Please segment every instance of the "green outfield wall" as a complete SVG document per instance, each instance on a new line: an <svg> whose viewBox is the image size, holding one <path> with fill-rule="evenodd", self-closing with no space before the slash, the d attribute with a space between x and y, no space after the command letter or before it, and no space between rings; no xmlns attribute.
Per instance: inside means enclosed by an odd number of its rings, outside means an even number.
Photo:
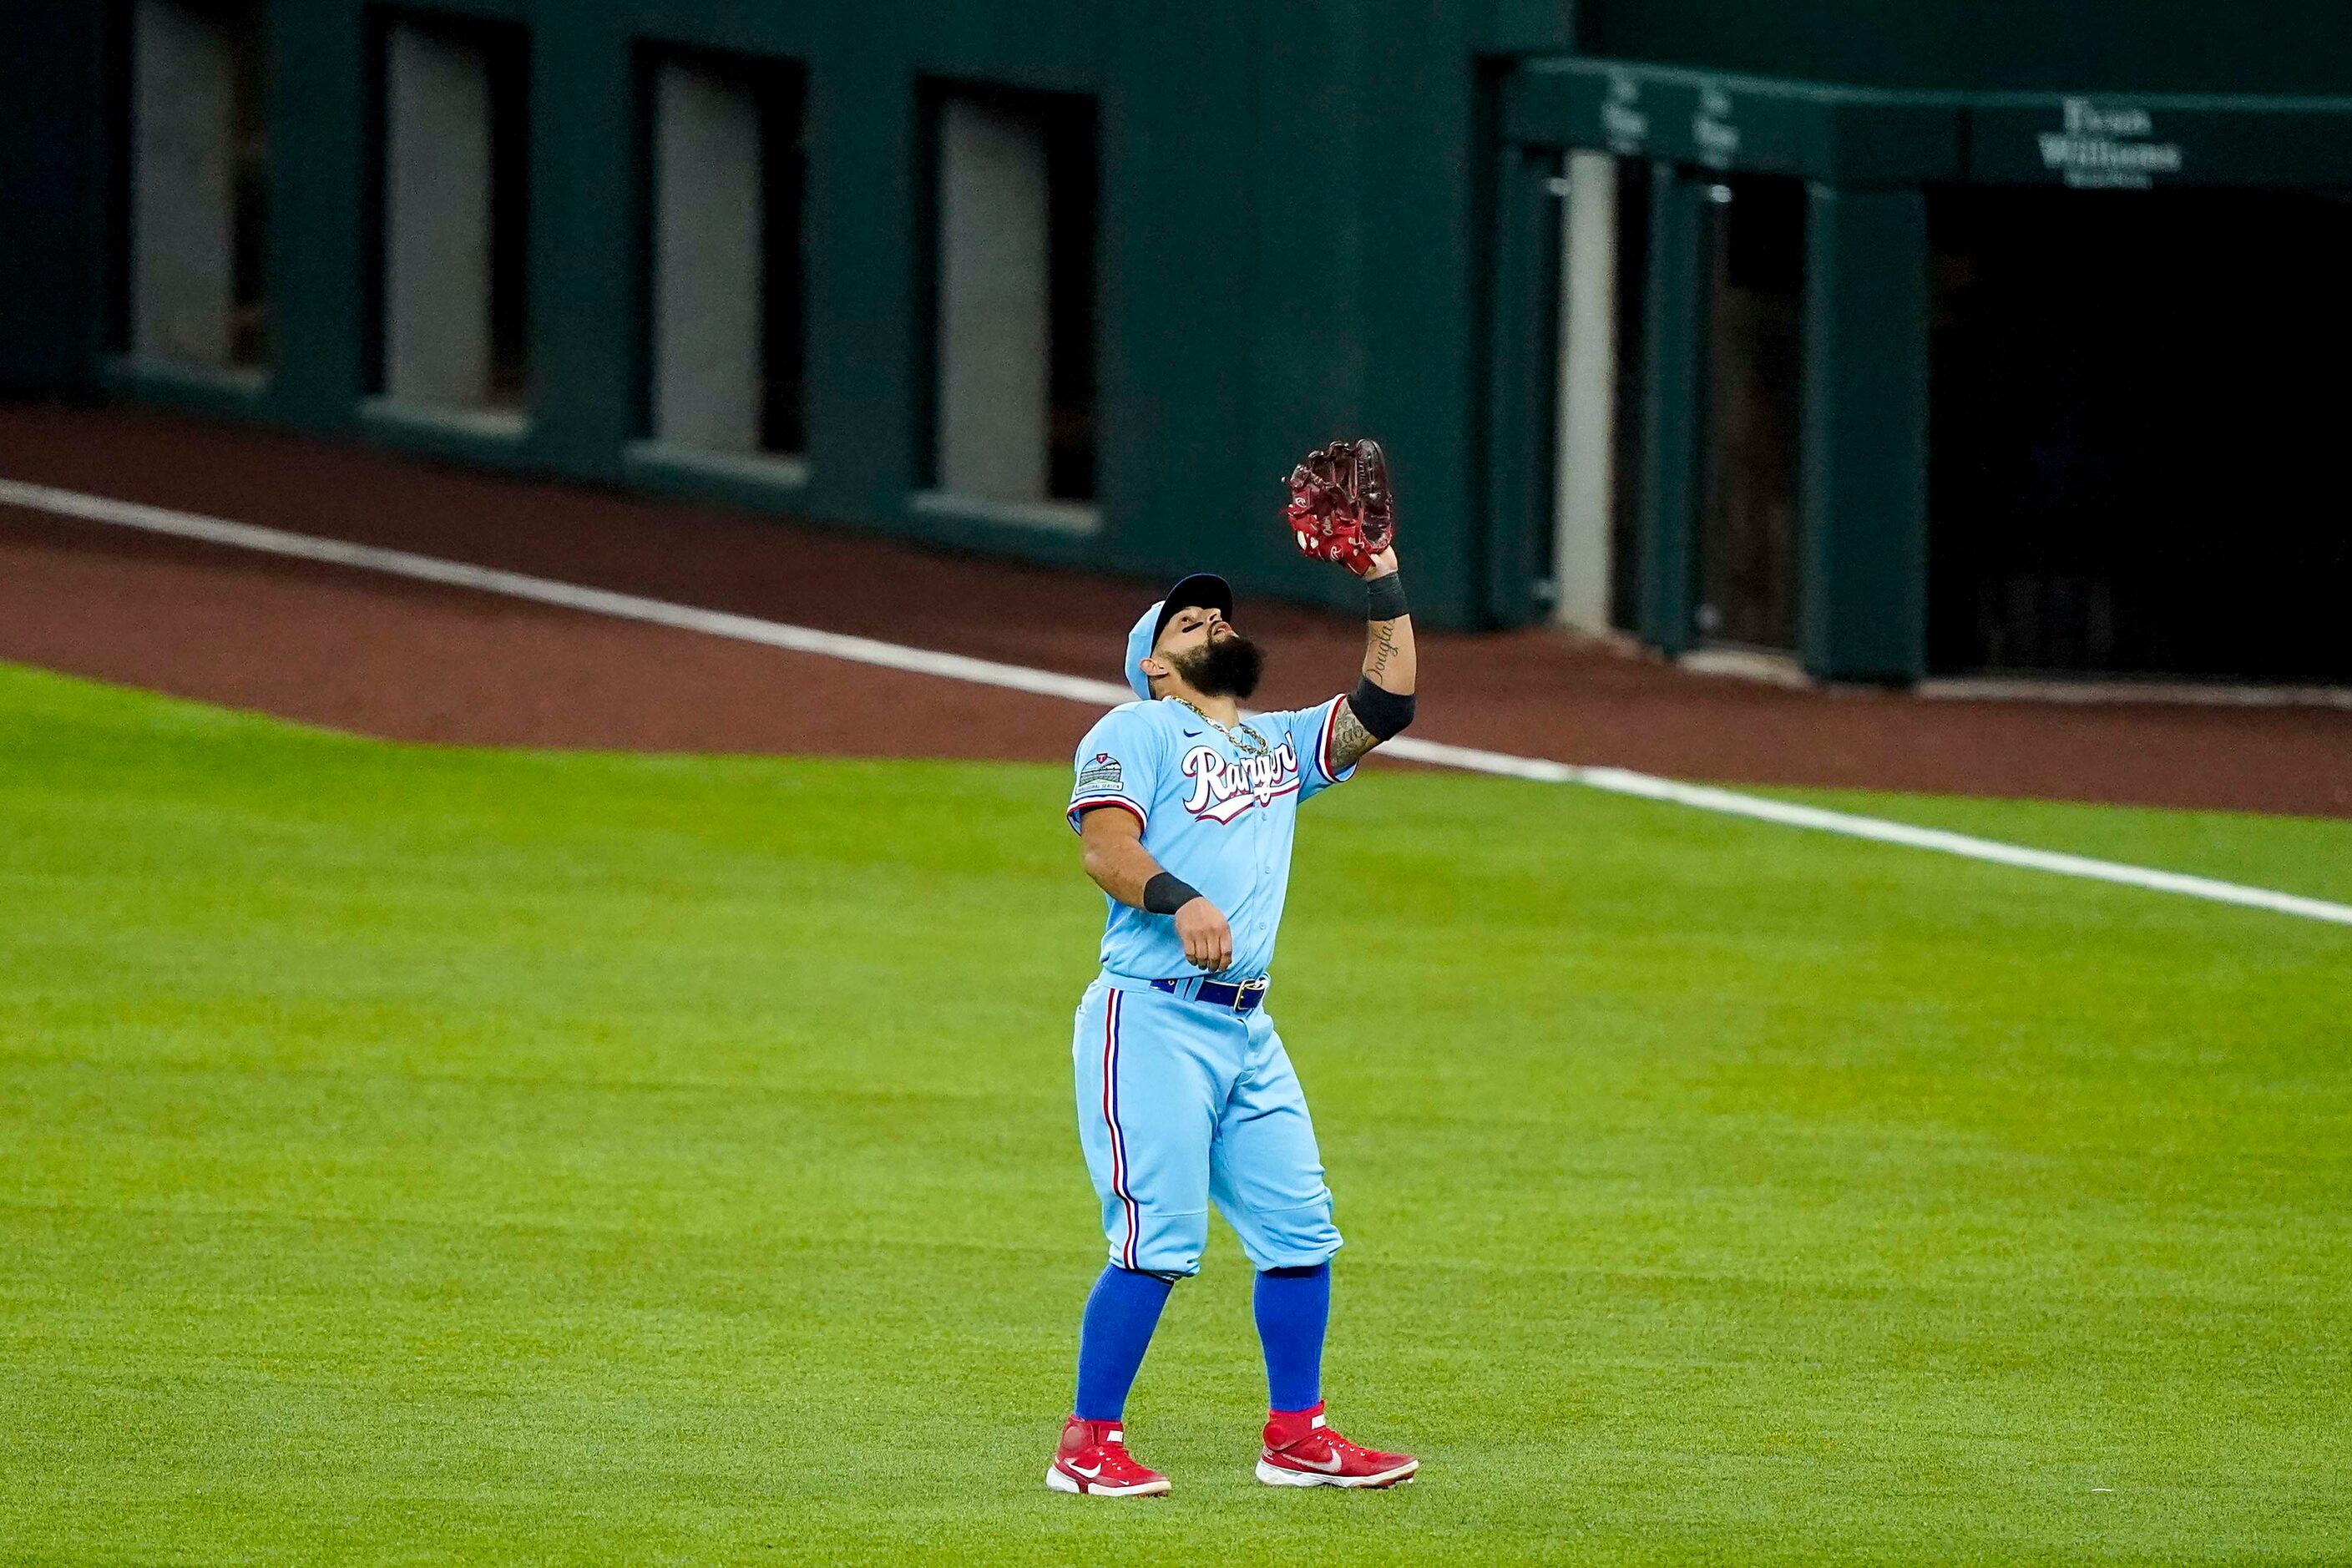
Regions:
<svg viewBox="0 0 2352 1568"><path fill-rule="evenodd" d="M1477 182L1461 177L1486 137L1481 58L1568 44L1565 17L1454 0L1412 6L1214 5L1131 12L1073 1L786 5L651 0L479 0L433 8L526 23L531 46L530 326L534 383L527 433L506 438L368 408L369 8L352 0L281 0L271 7L273 300L281 356L261 388L115 362L99 349L100 297L108 270L107 6L55 5L8 12L0 70L36 93L37 115L3 118L12 203L37 215L37 237L12 216L7 265L39 303L10 317L3 365L17 386L73 384L525 470L668 489L966 546L1152 574L1216 563L1263 591L1338 599L1347 586L1294 559L1278 528L1279 478L1307 447L1346 433L1378 430L1398 452L1422 605L1456 625L1484 616L1475 574L1483 232ZM1100 532L1080 538L911 505L922 460L922 294L915 258L926 203L918 106L926 79L1094 94L1102 126ZM809 68L809 458L804 485L631 466L643 368L636 322L642 250L636 50L667 45L797 58Z"/></svg>
<svg viewBox="0 0 2352 1568"><path fill-rule="evenodd" d="M1819 677L1904 682L1930 671L1931 605L1929 563L1937 553L1931 351L1945 298L1935 215L1955 188L2352 190L2352 10L2308 0L2240 8L2099 0L2066 5L1664 0L1360 0L1130 9L1065 0L898 0L782 6L743 0L441 0L388 8L349 0L274 0L267 6L268 299L274 357L262 374L225 376L125 354L121 335L124 4L51 0L0 13L0 384L12 392L114 395L383 444L487 466L719 501L962 547L1156 576L1215 564L1253 590L1340 605L1349 585L1295 558L1274 522L1281 474L1304 448L1344 433L1376 432L1395 454L1419 610L1454 626L1526 624L1552 614L1564 159L1582 151L1620 160L1645 249L1626 324L1622 554L1631 563L1618 624L1669 653L1709 641L1726 514L1790 554L1789 653ZM933 168L923 104L942 82L1086 96L1097 131L1095 528L1057 528L930 491ZM679 463L646 448L645 59L677 49L797 62L806 70L805 466ZM378 45L385 18L443 15L509 23L529 33L528 405L507 426L420 416L377 398ZM1720 347L1733 318L1790 351L1788 482L1724 467L1724 443L1759 440L1723 406L1729 377L1772 373ZM1801 224L1796 278L1748 288L1718 230L1734 189Z"/></svg>

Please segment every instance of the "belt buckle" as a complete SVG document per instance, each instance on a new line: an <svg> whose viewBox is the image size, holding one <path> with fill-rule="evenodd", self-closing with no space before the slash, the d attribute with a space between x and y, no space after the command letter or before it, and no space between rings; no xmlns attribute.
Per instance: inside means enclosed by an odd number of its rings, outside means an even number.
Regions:
<svg viewBox="0 0 2352 1568"><path fill-rule="evenodd" d="M1262 976L1235 986L1232 1008L1235 1013L1244 1013L1252 1009L1261 1001L1268 984L1267 977Z"/></svg>

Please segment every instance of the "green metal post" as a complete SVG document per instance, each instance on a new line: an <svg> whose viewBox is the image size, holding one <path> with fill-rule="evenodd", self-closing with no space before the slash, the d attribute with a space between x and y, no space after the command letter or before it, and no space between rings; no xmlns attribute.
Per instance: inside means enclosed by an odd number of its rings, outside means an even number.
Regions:
<svg viewBox="0 0 2352 1568"><path fill-rule="evenodd" d="M1519 625L1538 617L1534 595L1542 533L1550 527L1551 389L1553 384L1559 209L1549 183L1559 168L1558 152L1507 144L1499 156L1496 178L1487 447L1488 489L1484 509L1486 612L1496 625Z"/></svg>
<svg viewBox="0 0 2352 1568"><path fill-rule="evenodd" d="M898 515L920 468L920 444L929 440L917 416L929 404L917 386L925 323L918 319L920 203L928 203L914 74L887 44L881 18L862 19L849 39L858 47L817 66L810 80L811 184L805 214L811 320L808 363L810 505L822 517L887 518Z"/></svg>
<svg viewBox="0 0 2352 1568"><path fill-rule="evenodd" d="M1681 654L1692 645L1698 518L1706 305L1700 255L1707 188L1664 163L1652 165L1652 233L1644 304L1648 356L1643 410L1643 480L1639 551L1639 628L1643 640L1669 654Z"/></svg>
<svg viewBox="0 0 2352 1568"><path fill-rule="evenodd" d="M534 451L539 459L575 476L617 480L621 446L635 431L642 179L636 162L638 97L629 38L605 12L584 8L535 32L532 38L530 270Z"/></svg>
<svg viewBox="0 0 2352 1568"><path fill-rule="evenodd" d="M362 9L350 5L271 5L270 47L277 66L271 83L271 293L279 357L271 383L270 407L276 416L305 429L341 430L352 426L368 374L370 290L361 285L376 263L370 251L380 195L368 180L373 62Z"/></svg>
<svg viewBox="0 0 2352 1568"><path fill-rule="evenodd" d="M1921 190L1853 191L1814 185L1810 197L1802 431L1802 658L1809 673L1824 679L1908 682L1925 672L1926 624L1928 297L1925 195Z"/></svg>

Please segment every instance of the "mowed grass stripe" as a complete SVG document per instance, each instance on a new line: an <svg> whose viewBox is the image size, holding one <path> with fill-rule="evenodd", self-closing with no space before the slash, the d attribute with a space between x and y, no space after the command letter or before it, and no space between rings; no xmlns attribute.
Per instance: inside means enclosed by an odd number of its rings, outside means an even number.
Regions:
<svg viewBox="0 0 2352 1568"><path fill-rule="evenodd" d="M1318 1555L1351 1562L2176 1561L2330 1557L2352 1533L2348 1427L2352 1085L2344 1021L2352 938L2335 928L1533 784L1388 772L1307 811L1274 1007L1309 1087L1346 1229L1329 1388L1349 1424L1426 1459L1411 1491L1363 1499L1271 1493L1247 1478L1260 1400L1243 1259L1221 1230L1205 1277L1181 1288L1129 1416L1141 1451L1179 1483L1165 1505L1114 1511L1045 1494L1039 1473L1067 1392L1075 1313L1101 1254L1072 1131L1067 1025L1098 926L1047 768L471 752L364 742L26 672L0 671L0 1555L27 1562L1172 1562ZM2018 831L2096 830L2104 851L2165 865L2167 814L2019 809ZM2224 837L2250 863L2343 852L2341 826L2239 818Z"/></svg>

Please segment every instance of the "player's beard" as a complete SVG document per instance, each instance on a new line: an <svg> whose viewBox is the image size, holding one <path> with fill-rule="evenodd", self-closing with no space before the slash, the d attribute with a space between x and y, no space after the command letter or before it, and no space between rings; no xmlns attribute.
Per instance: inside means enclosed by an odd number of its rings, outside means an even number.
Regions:
<svg viewBox="0 0 2352 1568"><path fill-rule="evenodd" d="M1236 632L1224 637L1213 638L1192 656L1169 659L1179 674L1194 690L1206 697L1230 697L1244 700L1255 693L1263 673L1264 650Z"/></svg>

